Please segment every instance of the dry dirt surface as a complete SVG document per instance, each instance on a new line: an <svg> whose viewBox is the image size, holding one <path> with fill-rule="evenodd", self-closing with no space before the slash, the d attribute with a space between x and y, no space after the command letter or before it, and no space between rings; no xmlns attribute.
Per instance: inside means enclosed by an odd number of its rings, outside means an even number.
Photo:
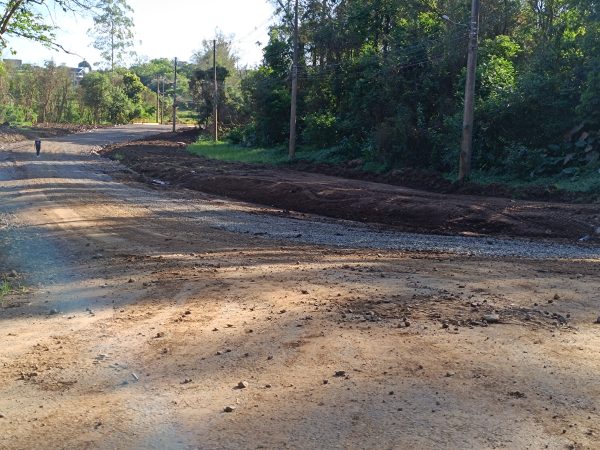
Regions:
<svg viewBox="0 0 600 450"><path fill-rule="evenodd" d="M295 216L296 227L303 231L318 222L323 244L318 246L293 237L275 238L262 230L282 220L277 210L181 189L151 189L140 183L122 182L128 172L122 165L94 156L97 146L158 132L156 127L125 127L45 141L41 158L35 158L29 142L0 153L0 273L13 292L0 294L0 449L236 449L240 448L507 449L591 449L600 448L600 326L600 257L535 257L464 256L457 252L387 250L388 233L370 239L362 249L334 241L341 228L358 236L376 236L357 225L309 216ZM225 231L225 224L258 228L248 233Z"/></svg>
<svg viewBox="0 0 600 450"><path fill-rule="evenodd" d="M103 153L122 162L147 180L159 186L163 182L171 186L187 188L280 208L285 211L297 211L337 218L390 225L400 230L423 233L514 236L569 240L574 243L581 239L600 242L600 203L590 204L547 203L476 196L439 194L403 187L292 170L258 165L222 162L194 156L186 151L183 144L195 138L195 133L191 131L186 133L172 134L106 148Z"/></svg>
<svg viewBox="0 0 600 450"><path fill-rule="evenodd" d="M97 126L81 125L49 124L41 124L34 127L13 127L5 125L0 125L0 150L3 150L6 145L25 140L42 139L55 137L92 130L98 128Z"/></svg>

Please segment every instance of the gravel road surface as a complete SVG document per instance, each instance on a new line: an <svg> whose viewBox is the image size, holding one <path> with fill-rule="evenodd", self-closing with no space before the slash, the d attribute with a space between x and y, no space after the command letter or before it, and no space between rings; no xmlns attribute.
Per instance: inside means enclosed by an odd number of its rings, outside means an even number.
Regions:
<svg viewBox="0 0 600 450"><path fill-rule="evenodd" d="M0 153L0 284L10 292L0 292L0 449L48 448L132 449L347 448L491 449L496 448L600 448L600 332L596 320L600 313L599 253L597 247L522 240L417 235L248 204L191 191L166 189L133 182L129 169L94 154L99 145L155 134L168 127L126 126L43 141L41 158L36 158L31 141L19 143Z"/></svg>

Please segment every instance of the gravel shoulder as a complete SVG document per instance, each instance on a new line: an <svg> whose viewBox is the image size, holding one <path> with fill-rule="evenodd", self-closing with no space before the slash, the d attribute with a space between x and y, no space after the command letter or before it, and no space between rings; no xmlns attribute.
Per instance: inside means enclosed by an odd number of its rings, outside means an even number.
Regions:
<svg viewBox="0 0 600 450"><path fill-rule="evenodd" d="M0 154L0 273L16 290L0 299L3 344L0 348L0 448L74 448L128 449L257 448L599 448L600 327L595 323L600 302L599 257L577 254L516 257L493 253L501 244L489 244L490 236L476 239L487 251L461 251L466 243L429 244L428 251L402 250L418 236L232 200L186 189L152 188L131 180L131 173L122 165L93 155L102 143L132 139L157 130L129 127L50 140L39 160L30 153L28 142Z"/></svg>

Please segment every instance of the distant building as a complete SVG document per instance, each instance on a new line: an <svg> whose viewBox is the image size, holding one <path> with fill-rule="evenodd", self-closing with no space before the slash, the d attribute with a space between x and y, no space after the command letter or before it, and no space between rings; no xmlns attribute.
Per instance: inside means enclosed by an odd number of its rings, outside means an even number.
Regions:
<svg viewBox="0 0 600 450"><path fill-rule="evenodd" d="M76 85L79 85L84 76L90 72L91 72L91 66L87 61L83 61L79 63L77 68L69 68L72 82Z"/></svg>
<svg viewBox="0 0 600 450"><path fill-rule="evenodd" d="M4 66L15 69L20 69L23 64L22 60L18 59L3 59Z"/></svg>

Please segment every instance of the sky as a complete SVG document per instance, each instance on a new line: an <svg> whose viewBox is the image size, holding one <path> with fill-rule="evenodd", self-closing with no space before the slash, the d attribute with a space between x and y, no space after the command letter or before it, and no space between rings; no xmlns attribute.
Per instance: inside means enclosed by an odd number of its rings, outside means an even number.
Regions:
<svg viewBox="0 0 600 450"><path fill-rule="evenodd" d="M227 36L233 36L234 46L240 59L240 65L255 66L262 60L262 49L255 42L267 43L268 27L273 21L274 7L266 0L128 0L128 4L134 9L133 18L135 25L135 50L138 57L171 59L177 57L183 61L188 61L193 53L201 48L203 39L212 40L217 29ZM53 21L60 29L57 33L57 42L76 55L69 55L60 51L48 50L40 44L21 39L13 39L9 41L9 47L16 51L16 55L11 55L7 50L2 54L3 58L16 58L28 63L41 64L45 61L52 60L56 63L74 67L85 58L92 65L101 60L98 52L91 45L92 40L86 32L94 25L91 17L83 17L63 12L51 15Z"/></svg>

